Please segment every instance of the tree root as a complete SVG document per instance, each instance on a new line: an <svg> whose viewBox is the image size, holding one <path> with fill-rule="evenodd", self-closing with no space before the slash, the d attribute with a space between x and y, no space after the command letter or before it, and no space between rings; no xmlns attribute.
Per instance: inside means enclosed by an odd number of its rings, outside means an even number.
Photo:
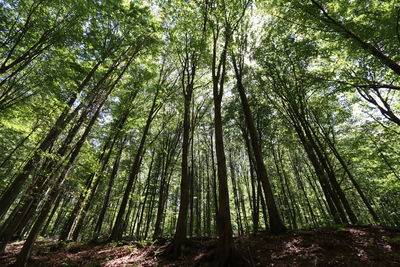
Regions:
<svg viewBox="0 0 400 267"><path fill-rule="evenodd" d="M255 265L251 257L250 250L248 256L246 256L240 251L234 248L227 249L221 248L217 248L199 258L195 263L195 267L235 267L251 267Z"/></svg>
<svg viewBox="0 0 400 267"><path fill-rule="evenodd" d="M159 256L169 258L167 259L175 260L181 258L188 252L188 248L193 245L192 244L192 243L189 239L185 239L182 243L183 244L177 244L173 241L165 246L161 250L158 254Z"/></svg>

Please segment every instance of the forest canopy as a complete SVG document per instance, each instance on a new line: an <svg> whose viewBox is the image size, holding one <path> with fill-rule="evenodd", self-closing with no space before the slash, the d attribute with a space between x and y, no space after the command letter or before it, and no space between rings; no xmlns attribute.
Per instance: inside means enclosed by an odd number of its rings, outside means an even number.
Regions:
<svg viewBox="0 0 400 267"><path fill-rule="evenodd" d="M377 225L400 228L400 50L400 6L397 0L356 0L136 0L5 0L0 2L0 252L16 240L26 240L15 263L25 267L39 236L61 241L110 242L126 239L147 240L171 240L162 253L176 258L182 256L190 237L218 237L217 247L208 256L216 266L249 263L236 248L233 238L266 230L268 234L333 225Z"/></svg>

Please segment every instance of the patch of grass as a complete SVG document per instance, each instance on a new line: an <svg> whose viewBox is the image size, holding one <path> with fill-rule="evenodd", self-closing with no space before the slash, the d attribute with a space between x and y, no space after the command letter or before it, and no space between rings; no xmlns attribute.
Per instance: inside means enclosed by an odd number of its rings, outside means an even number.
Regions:
<svg viewBox="0 0 400 267"><path fill-rule="evenodd" d="M399 244L400 246L400 236L397 237L389 238L388 237L384 238L385 240L391 243Z"/></svg>
<svg viewBox="0 0 400 267"><path fill-rule="evenodd" d="M66 261L65 261L61 263L60 262L60 266L67 267L78 267L79 265L71 260L72 259L67 258Z"/></svg>
<svg viewBox="0 0 400 267"><path fill-rule="evenodd" d="M65 241L61 241L59 242L54 245L50 247L49 251L51 252L55 252L66 248L67 244Z"/></svg>
<svg viewBox="0 0 400 267"><path fill-rule="evenodd" d="M137 252L138 249L135 247L128 247L128 250L133 253L136 252Z"/></svg>
<svg viewBox="0 0 400 267"><path fill-rule="evenodd" d="M81 249L81 244L76 242L71 242L66 245L66 251L70 252L71 253L76 253L80 251Z"/></svg>
<svg viewBox="0 0 400 267"><path fill-rule="evenodd" d="M342 231L346 231L346 228L342 225L337 225L335 231L341 232Z"/></svg>
<svg viewBox="0 0 400 267"><path fill-rule="evenodd" d="M48 254L48 250L44 248L40 247L35 249L34 254L39 256L43 256L47 254Z"/></svg>
<svg viewBox="0 0 400 267"><path fill-rule="evenodd" d="M111 242L110 241L109 246L113 247L117 247L118 246L118 242L113 241L115 242Z"/></svg>
<svg viewBox="0 0 400 267"><path fill-rule="evenodd" d="M146 246L151 246L155 244L156 242L157 241L149 240L140 240L136 242L136 245L140 248L142 248Z"/></svg>
<svg viewBox="0 0 400 267"><path fill-rule="evenodd" d="M50 241L48 239L42 236L38 236L36 241L44 241L42 242L46 241Z"/></svg>
<svg viewBox="0 0 400 267"><path fill-rule="evenodd" d="M299 255L298 257L302 260L308 260L309 258L309 256L305 255Z"/></svg>
<svg viewBox="0 0 400 267"><path fill-rule="evenodd" d="M94 260L85 264L86 267L96 267L101 266L102 261L100 260Z"/></svg>

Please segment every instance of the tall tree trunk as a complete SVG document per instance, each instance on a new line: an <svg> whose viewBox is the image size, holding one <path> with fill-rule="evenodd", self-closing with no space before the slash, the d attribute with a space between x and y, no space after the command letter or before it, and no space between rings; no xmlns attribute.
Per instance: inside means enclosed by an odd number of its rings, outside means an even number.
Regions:
<svg viewBox="0 0 400 267"><path fill-rule="evenodd" d="M128 182L125 188L125 190L120 206L114 226L109 240L118 240L122 237L123 219L131 190L132 190L133 184L140 170L140 165L145 143L150 129L151 122L153 121L155 114L160 109L157 106L158 93L160 88L157 86L157 90L153 99L152 105L150 109L149 113L142 135L134 160L130 172Z"/></svg>
<svg viewBox="0 0 400 267"><path fill-rule="evenodd" d="M43 165L43 170L44 169L37 179L33 182L27 193L28 195L20 201L22 203L20 208L17 208L17 213L8 219L6 224L3 227L1 236L2 244L9 242L13 236L26 226L40 202L40 197L45 193L51 178L55 173L56 166L61 167L59 163L55 159L47 158ZM63 142L56 152L57 157L63 158L68 151L71 144L74 138L90 112L94 108L92 105L88 105L81 115L77 122L69 131ZM78 109L77 107L74 112Z"/></svg>
<svg viewBox="0 0 400 267"><path fill-rule="evenodd" d="M236 213L238 230L238 236L242 236L244 234L241 216L240 202L239 201L237 185L236 179L236 175L233 161L232 160L232 153L230 150L229 155L230 175L231 176L233 193L234 195L234 201Z"/></svg>
<svg viewBox="0 0 400 267"><path fill-rule="evenodd" d="M376 223L377 223L381 222L377 214L371 205L361 188L351 172L350 171L347 165L344 160L334 146L332 146L332 150L333 150L335 155L344 169L350 180L366 206L369 212L373 218Z"/></svg>
<svg viewBox="0 0 400 267"><path fill-rule="evenodd" d="M320 161L327 174L327 176L332 187L336 193L346 212L349 217L352 224L357 224L358 220L351 207L346 197L337 180L334 172L331 167L330 162L325 150L324 151L323 146L315 132L312 127L306 119L302 119L301 122L303 123L305 132L311 145L312 146Z"/></svg>
<svg viewBox="0 0 400 267"><path fill-rule="evenodd" d="M260 142L255 126L253 118L251 112L250 108L242 81L241 67L237 65L235 57L233 55L232 59L237 83L237 88L239 92L243 110L245 116L245 120L248 131L250 135L250 139L255 159L257 176L262 185L265 194L269 217L270 229L271 233L282 233L286 231L286 228L283 223L280 217L273 195L272 190L264 163L262 155L262 150Z"/></svg>
<svg viewBox="0 0 400 267"><path fill-rule="evenodd" d="M54 222L49 235L51 236L55 235L56 232L59 228L61 224L62 218L64 217L65 213L65 211L68 205L71 204L71 196L68 196L67 199L64 198L60 209Z"/></svg>
<svg viewBox="0 0 400 267"><path fill-rule="evenodd" d="M375 211L372 207L367 198L363 192L361 188L351 172L347 164L337 149L334 143L331 139L328 134L322 127L318 122L318 124L323 134L324 138L332 152L335 156L343 168L349 179L360 196L366 207L376 223L379 223L379 218Z"/></svg>
<svg viewBox="0 0 400 267"><path fill-rule="evenodd" d="M342 210L337 200L334 196L330 185L327 177L322 166L321 165L313 148L310 144L308 139L306 137L304 132L301 128L296 119L292 116L292 122L295 129L302 143L308 157L313 167L326 199L329 209L335 223L339 224L347 222L347 219Z"/></svg>
<svg viewBox="0 0 400 267"><path fill-rule="evenodd" d="M100 170L95 173L95 177L93 179L92 184L87 195L84 200L82 204L83 208L77 218L77 222L74 230L72 234L72 240L76 241L77 240L83 226L83 224L92 202L105 171L115 144L119 138L119 134L126 120L127 116L124 116L117 124L116 128L117 128L116 132L111 134L105 142L103 150L100 156L100 163L101 165Z"/></svg>
<svg viewBox="0 0 400 267"><path fill-rule="evenodd" d="M159 198L157 210L156 220L155 224L154 229L153 239L156 239L162 237L162 222L165 218L164 213L169 190L169 185L171 177L175 167L175 157L177 150L178 144L180 140L180 136L181 128L179 125L177 128L177 132L174 137L170 137L168 141L168 151L163 168L161 180L160 185Z"/></svg>
<svg viewBox="0 0 400 267"><path fill-rule="evenodd" d="M214 149L213 135L211 132L210 137L210 151L211 157L212 177L212 183L213 195L214 211L215 215L214 222L214 229L217 230L217 225L216 227L217 222L218 206L217 180L217 177L215 164Z"/></svg>
<svg viewBox="0 0 400 267"><path fill-rule="evenodd" d="M52 172L58 164L57 159L47 158L43 164L43 169L36 179L32 183L30 187L27 191L27 196L21 199L19 207L16 207L17 213L8 219L7 222L11 220L12 222L2 228L4 233L1 238L4 242L10 241L10 238L21 229L25 227L29 222L33 214L40 202L40 198L46 191L49 183L53 174ZM60 147L56 152L56 154L59 158L63 158L68 151L72 142L88 115L92 106L88 106L84 112L83 112L75 125L69 130L67 135Z"/></svg>
<svg viewBox="0 0 400 267"><path fill-rule="evenodd" d="M144 240L148 239L147 238L150 226L150 222L152 221L153 216L153 211L155 203L155 187L153 184L152 188L152 192L150 194L150 201L148 206L145 231L144 232Z"/></svg>
<svg viewBox="0 0 400 267"><path fill-rule="evenodd" d="M43 236L46 234L48 227L49 226L52 219L60 204L62 197L62 193L60 193L54 203L53 208L49 215L47 220L40 234Z"/></svg>
<svg viewBox="0 0 400 267"><path fill-rule="evenodd" d="M182 251L182 247L187 238L186 234L187 224L187 216L189 204L189 187L191 183L191 177L189 173L188 161L190 140L190 120L191 110L190 110L192 99L193 87L188 87L184 93L184 102L183 125L182 153L181 170L180 195L180 203L175 233L172 243L172 256L177 257L181 255Z"/></svg>
<svg viewBox="0 0 400 267"><path fill-rule="evenodd" d="M303 182L302 182L298 167L296 164L297 164L297 161L296 163L292 157L291 159L291 163L294 175L297 181L297 183L300 188L306 202L313 224L314 227L316 227L318 223L312 207L306 192L305 189Z"/></svg>
<svg viewBox="0 0 400 267"><path fill-rule="evenodd" d="M84 191L80 194L75 204L73 209L69 215L67 220L64 225L62 229L59 237L59 241L63 241L68 239L72 227L75 220L78 215L82 203L88 190L89 190L90 185L94 176L95 175L91 174L86 179L85 187Z"/></svg>
<svg viewBox="0 0 400 267"><path fill-rule="evenodd" d="M28 160L19 174L15 178L11 184L1 197L0 202L0 220L8 210L20 192L24 184L28 179L30 175L35 168L39 163L43 155L47 150L55 141L61 133L66 127L68 123L72 120L76 113L77 107L74 112L70 113L70 111L78 95L86 86L92 78L95 73L102 62L100 60L92 69L78 87L75 93L73 93L62 112L39 146L33 154Z"/></svg>
<svg viewBox="0 0 400 267"><path fill-rule="evenodd" d="M205 228L206 236L210 237L211 235L211 194L210 190L211 190L210 180L211 178L210 176L209 159L207 151L205 157L207 177L206 188L206 204L207 202L206 209L206 219Z"/></svg>
<svg viewBox="0 0 400 267"><path fill-rule="evenodd" d="M152 157L149 168L146 183L144 190L145 189L143 204L142 205L139 220L137 226L136 233L136 237L140 239L143 236L140 236L140 232L142 224L145 208L147 203L147 199L149 194L151 183L151 178L153 165L154 161L153 157Z"/></svg>
<svg viewBox="0 0 400 267"><path fill-rule="evenodd" d="M231 257L234 247L232 233L232 229L230 213L229 196L226 161L223 138L222 118L221 111L221 98L214 92L214 121L216 145L217 169L217 173L219 185L219 191L217 219L217 226L219 239L218 242L217 255L219 255L223 261L226 261L227 257Z"/></svg>
<svg viewBox="0 0 400 267"><path fill-rule="evenodd" d="M258 199L259 199L257 192L258 192L257 187L258 187L257 182L255 178L254 171L254 160L252 151L249 138L245 128L244 127L240 127L242 132L243 137L245 141L246 149L247 152L250 170L251 194L248 191L248 195L251 196L250 206L252 207L253 230L253 234L254 233L258 232L259 226L259 207L258 203L259 203Z"/></svg>
<svg viewBox="0 0 400 267"><path fill-rule="evenodd" d="M110 175L106 193L102 207L95 227L94 229L93 240L96 241L101 231L102 226L109 202L112 188L114 183L115 178L117 175L124 146L127 138L125 137L123 141L122 141L115 160L114 161L113 167Z"/></svg>
<svg viewBox="0 0 400 267"><path fill-rule="evenodd" d="M102 102L99 105L96 111L92 116L84 132L78 141L74 149L71 154L69 159L64 169L58 177L55 182L51 189L48 197L45 203L40 211L39 215L30 231L28 236L20 252L17 257L16 266L26 266L29 259L32 251L33 245L38 235L54 201L57 197L66 177L70 171L74 162L76 159L85 141L98 117L102 108L104 105L107 98L108 97L104 97ZM111 93L112 88L109 92Z"/></svg>

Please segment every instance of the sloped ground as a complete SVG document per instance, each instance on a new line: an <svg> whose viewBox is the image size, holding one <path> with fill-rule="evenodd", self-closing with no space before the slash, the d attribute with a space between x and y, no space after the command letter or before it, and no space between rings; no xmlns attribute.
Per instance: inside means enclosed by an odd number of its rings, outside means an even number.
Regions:
<svg viewBox="0 0 400 267"><path fill-rule="evenodd" d="M335 228L329 227L313 229L276 236L272 236L262 232L255 235L247 236L236 239L237 247L257 266L386 266L400 266L400 230L392 230L376 226L353 226L344 228ZM111 243L100 245L85 245L73 243L62 245L49 241L38 242L35 249L29 266L102 266L106 267L121 266L192 266L197 259L215 247L216 239L193 239L185 257L177 262L156 256L162 245L146 245L136 242ZM15 256L19 251L23 243L17 242L6 247L6 254L0 257L0 266L6 266L14 262Z"/></svg>

